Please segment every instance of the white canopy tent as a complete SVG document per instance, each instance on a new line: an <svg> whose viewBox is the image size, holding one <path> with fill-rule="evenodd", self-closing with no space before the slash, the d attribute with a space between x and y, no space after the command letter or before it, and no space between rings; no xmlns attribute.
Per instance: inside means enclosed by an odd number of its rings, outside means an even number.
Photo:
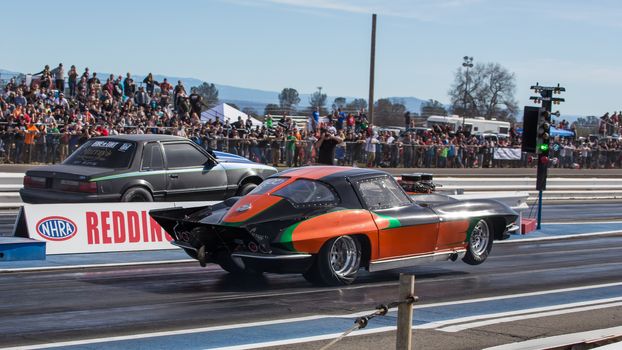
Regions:
<svg viewBox="0 0 622 350"><path fill-rule="evenodd" d="M225 103L222 103L214 107L201 113L201 123L209 122L213 122L217 116L222 123L228 120L230 124L235 123L238 119L238 117L242 117L242 121L246 122L248 115L229 105ZM259 126L264 125L260 121L252 117L250 119L252 120L253 126Z"/></svg>

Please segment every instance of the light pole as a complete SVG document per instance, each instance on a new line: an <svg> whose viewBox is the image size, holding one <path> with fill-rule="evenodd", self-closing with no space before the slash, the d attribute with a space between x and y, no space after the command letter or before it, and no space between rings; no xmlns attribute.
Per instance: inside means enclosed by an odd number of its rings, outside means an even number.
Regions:
<svg viewBox="0 0 622 350"><path fill-rule="evenodd" d="M473 68L473 57L465 56L464 55L462 66L466 68L465 86L464 93L464 101L463 122L463 133L464 131L465 120L467 109L467 98L468 94L469 74L469 68Z"/></svg>
<svg viewBox="0 0 622 350"><path fill-rule="evenodd" d="M318 88L318 98L316 102L317 104L318 113L320 112L320 108L321 96L322 87L320 86L316 87Z"/></svg>

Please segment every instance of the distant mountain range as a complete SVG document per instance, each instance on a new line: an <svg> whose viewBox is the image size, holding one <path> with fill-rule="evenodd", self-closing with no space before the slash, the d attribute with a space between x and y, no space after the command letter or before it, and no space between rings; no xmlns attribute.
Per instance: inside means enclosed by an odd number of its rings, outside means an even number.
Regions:
<svg viewBox="0 0 622 350"><path fill-rule="evenodd" d="M281 91L270 91L233 86L214 83L219 92L219 98L222 102L233 103L242 109L247 107L254 108L257 112L262 113L266 105L272 103L279 104L278 96ZM188 91L190 87L201 85L204 81L194 78L167 76L159 74L153 74L155 81L161 81L165 78L173 85L177 84L177 80L181 80ZM416 112L420 112L421 104L427 101L414 97L387 97L393 101L399 101L403 103L409 111ZM310 93L300 93L300 101L299 108L303 108L309 106ZM7 79L21 73L0 69L0 79ZM348 103L357 97L339 96L327 96L327 105L329 108L336 97L345 97ZM145 75L133 75L135 81L140 82L144 79ZM100 79L109 76L109 73L97 72Z"/></svg>

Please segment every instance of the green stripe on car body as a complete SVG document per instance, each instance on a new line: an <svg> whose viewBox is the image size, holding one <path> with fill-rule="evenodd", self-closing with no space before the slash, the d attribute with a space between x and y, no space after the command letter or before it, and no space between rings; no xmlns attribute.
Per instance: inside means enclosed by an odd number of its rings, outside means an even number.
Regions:
<svg viewBox="0 0 622 350"><path fill-rule="evenodd" d="M389 226L383 229L388 229L397 228L402 226L400 221L396 218L390 216L379 214L375 212L372 212L376 215L381 218L389 221Z"/></svg>
<svg viewBox="0 0 622 350"><path fill-rule="evenodd" d="M90 179L91 182L98 181L102 181L116 179L132 177L146 176L166 174L171 173L186 173L199 172L222 171L226 170L222 168L215 168L207 170L204 168L189 168L185 169L162 170L148 171L139 171L117 174Z"/></svg>
<svg viewBox="0 0 622 350"><path fill-rule="evenodd" d="M280 243L287 249L296 252L294 251L298 251L294 248L292 239L294 230L301 224L301 223L305 221L303 220L292 225L285 229L281 235L280 239Z"/></svg>

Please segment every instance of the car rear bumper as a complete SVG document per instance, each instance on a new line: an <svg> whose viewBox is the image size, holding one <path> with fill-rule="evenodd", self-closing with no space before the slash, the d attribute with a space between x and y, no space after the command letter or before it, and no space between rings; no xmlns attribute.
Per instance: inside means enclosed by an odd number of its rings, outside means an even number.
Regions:
<svg viewBox="0 0 622 350"><path fill-rule="evenodd" d="M23 202L33 204L73 203L104 202L119 202L121 198L121 194L87 194L66 192L45 190L43 189L30 189L22 188L20 191L20 195Z"/></svg>
<svg viewBox="0 0 622 350"><path fill-rule="evenodd" d="M256 271L280 273L301 273L307 271L313 262L313 255L304 253L280 254L273 254L245 252L235 252L231 253L232 260L241 268L248 267ZM186 242L178 241L171 241L172 244L188 251L197 252L199 249ZM198 260L195 253L189 254L190 256ZM217 262L216 260L208 259L208 262Z"/></svg>
<svg viewBox="0 0 622 350"><path fill-rule="evenodd" d="M313 256L309 254L291 254L283 255L256 253L244 252L236 252L231 255L233 260L258 271L281 273L302 273L308 270L313 262Z"/></svg>

